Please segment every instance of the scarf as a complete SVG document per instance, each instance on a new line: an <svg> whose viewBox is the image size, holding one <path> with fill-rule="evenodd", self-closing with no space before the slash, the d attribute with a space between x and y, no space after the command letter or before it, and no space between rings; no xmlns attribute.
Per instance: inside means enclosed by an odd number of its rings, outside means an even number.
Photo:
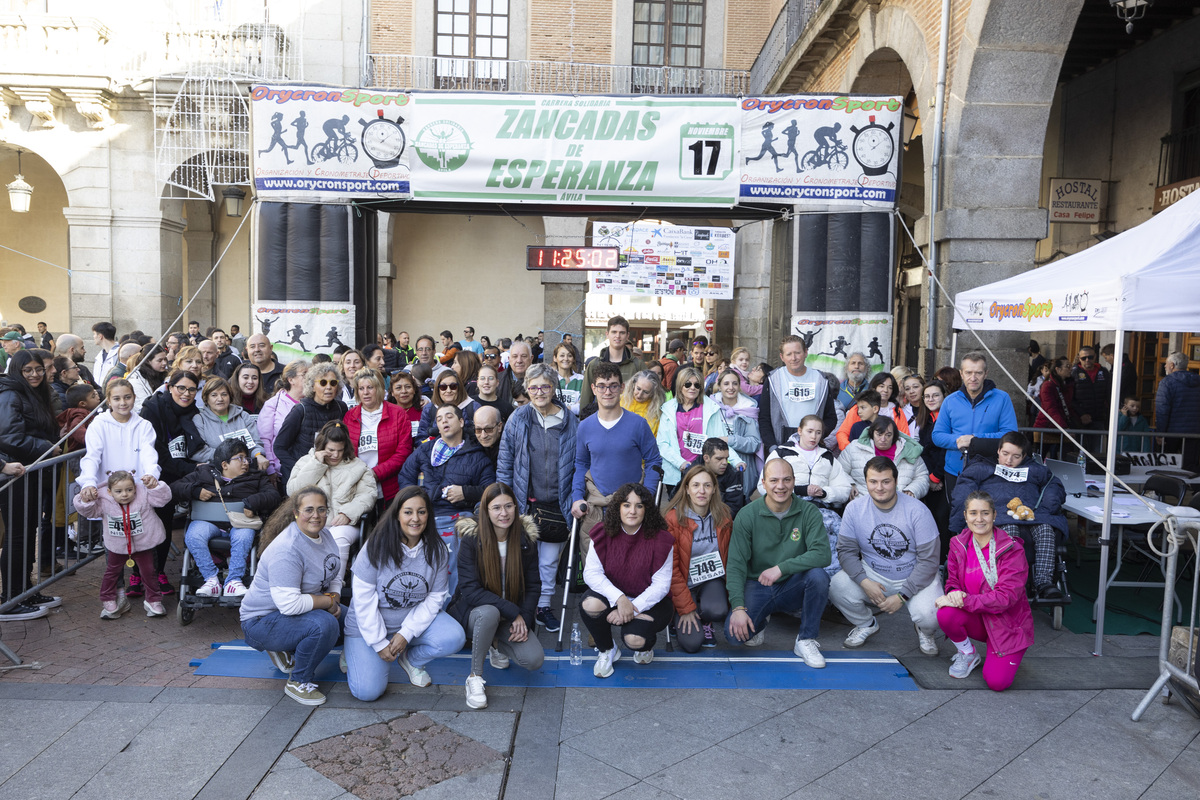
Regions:
<svg viewBox="0 0 1200 800"><path fill-rule="evenodd" d="M990 544L987 558L985 559L982 553L982 549L972 533L972 541L976 558L983 573L985 579L990 587L994 588L998 580L998 574L995 555L997 547L994 535Z"/></svg>
<svg viewBox="0 0 1200 800"><path fill-rule="evenodd" d="M439 467L447 461L456 453L461 449L465 441L453 446L446 443L443 439L439 438L434 441L431 451L431 464L435 467Z"/></svg>

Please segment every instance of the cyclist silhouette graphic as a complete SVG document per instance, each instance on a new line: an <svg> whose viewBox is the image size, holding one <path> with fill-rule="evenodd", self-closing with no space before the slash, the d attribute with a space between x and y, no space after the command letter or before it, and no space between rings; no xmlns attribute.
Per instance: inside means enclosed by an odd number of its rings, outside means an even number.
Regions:
<svg viewBox="0 0 1200 800"><path fill-rule="evenodd" d="M848 166L849 162L845 144L838 139L836 134L841 130L840 122L833 125L817 128L813 135L818 146L804 155L800 163L801 171L815 168L819 166L826 166L832 169L844 169Z"/></svg>

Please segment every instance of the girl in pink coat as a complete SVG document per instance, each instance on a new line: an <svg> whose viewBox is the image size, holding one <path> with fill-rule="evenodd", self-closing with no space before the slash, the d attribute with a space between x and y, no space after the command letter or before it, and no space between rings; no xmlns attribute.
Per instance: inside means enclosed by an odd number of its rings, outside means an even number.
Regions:
<svg viewBox="0 0 1200 800"><path fill-rule="evenodd" d="M166 506L172 501L172 489L166 482L159 482L151 490L126 471L115 471L108 476L107 487L99 489L91 501L84 500L82 493L75 501L76 510L88 518L103 516L107 562L100 593L103 607L100 615L102 619L116 619L130 609L130 604L121 588L123 566L137 564L143 574L154 574L154 548L165 540L165 530L154 509ZM166 614L157 582L145 582L144 607L148 617L160 617Z"/></svg>
<svg viewBox="0 0 1200 800"><path fill-rule="evenodd" d="M946 594L936 600L938 624L957 650L948 673L955 678L965 678L983 661L983 678L990 689L1001 691L1011 686L1024 654L1034 641L1033 619L1025 593L1028 567L1022 543L995 526L995 507L991 496L984 492L971 492L963 505L968 528L951 540L947 563ZM987 643L986 662L977 651L971 639Z"/></svg>

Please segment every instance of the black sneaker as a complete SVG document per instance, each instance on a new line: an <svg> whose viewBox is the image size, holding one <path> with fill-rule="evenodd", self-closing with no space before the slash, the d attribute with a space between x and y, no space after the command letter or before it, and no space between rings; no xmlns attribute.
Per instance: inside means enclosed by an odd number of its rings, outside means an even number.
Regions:
<svg viewBox="0 0 1200 800"><path fill-rule="evenodd" d="M38 607L45 609L55 608L62 605L62 601L61 597L53 596L46 596L39 593L26 599L23 604Z"/></svg>
<svg viewBox="0 0 1200 800"><path fill-rule="evenodd" d="M550 607L539 607L536 612L536 622L550 632L557 632L560 628L560 622L557 616L555 615Z"/></svg>
<svg viewBox="0 0 1200 800"><path fill-rule="evenodd" d="M1045 601L1053 601L1062 600L1064 596L1061 590L1055 584L1044 584L1037 587L1036 592L1038 600Z"/></svg>
<svg viewBox="0 0 1200 800"><path fill-rule="evenodd" d="M22 603L6 611L0 613L0 621L6 622L32 620L47 616L48 612L47 609Z"/></svg>
<svg viewBox="0 0 1200 800"><path fill-rule="evenodd" d="M141 577L136 574L130 575L128 586L125 593L127 597L134 598L141 598L144 594L144 590Z"/></svg>
<svg viewBox="0 0 1200 800"><path fill-rule="evenodd" d="M162 595L166 596L174 594L175 590L165 574L161 573L157 577L158 587Z"/></svg>

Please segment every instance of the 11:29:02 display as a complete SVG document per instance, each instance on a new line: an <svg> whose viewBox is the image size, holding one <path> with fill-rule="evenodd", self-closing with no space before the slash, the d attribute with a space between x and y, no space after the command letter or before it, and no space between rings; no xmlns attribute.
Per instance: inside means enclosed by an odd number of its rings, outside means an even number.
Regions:
<svg viewBox="0 0 1200 800"><path fill-rule="evenodd" d="M614 271L619 269L618 247L571 247L527 246L527 270L579 270Z"/></svg>

